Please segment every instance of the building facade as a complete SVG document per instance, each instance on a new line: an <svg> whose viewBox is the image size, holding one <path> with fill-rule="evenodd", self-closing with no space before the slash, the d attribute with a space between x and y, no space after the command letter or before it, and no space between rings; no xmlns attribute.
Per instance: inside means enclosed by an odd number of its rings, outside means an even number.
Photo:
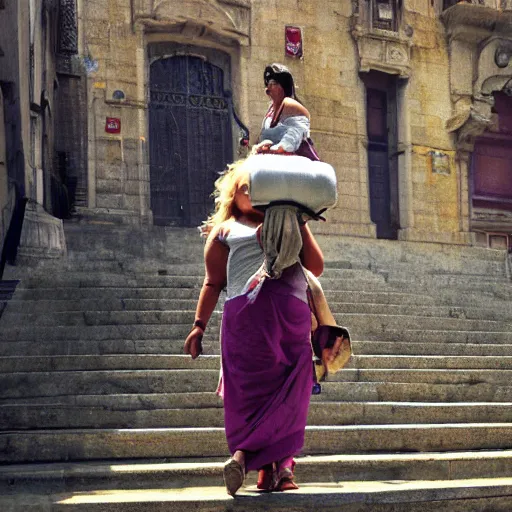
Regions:
<svg viewBox="0 0 512 512"><path fill-rule="evenodd" d="M336 0L59 0L58 31L55 71L59 85L54 120L59 127L54 136L55 158L78 218L139 226L197 226L211 209L213 182L226 164L247 154L243 141L256 142L268 104L263 85L263 67L272 62L284 63L294 72L298 95L312 114L312 137L322 158L336 167L340 198L325 224L315 226L316 231L326 234L507 248L512 230L512 44L510 0L484 0L456 3L450 0ZM25 184L40 204L44 204L46 188L37 186L37 175L25 172ZM5 5L22 3L3 1Z"/></svg>
<svg viewBox="0 0 512 512"><path fill-rule="evenodd" d="M58 153L68 149L63 138L73 135L69 129L62 131L62 119L79 119L71 107L68 112L65 100L69 81L74 72L69 67L70 51L63 38L63 30L66 20L65 0L24 0L18 1L2 0L0 6L0 243L2 250L2 264L20 255L43 257L61 256L65 251L65 242L61 219L70 217L76 188L73 169L62 167ZM78 71L75 75L79 83L84 83ZM83 145L83 138L77 137L78 144ZM77 95L73 91L73 101L68 103L73 104Z"/></svg>

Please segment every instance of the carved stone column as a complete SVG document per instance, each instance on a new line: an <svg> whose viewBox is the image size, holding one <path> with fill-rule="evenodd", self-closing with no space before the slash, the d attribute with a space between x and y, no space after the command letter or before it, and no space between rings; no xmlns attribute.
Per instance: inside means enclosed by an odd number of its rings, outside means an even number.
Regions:
<svg viewBox="0 0 512 512"><path fill-rule="evenodd" d="M76 4L76 0L60 0L59 9L58 32L57 63L57 71L61 73L74 74L79 75L80 71L77 60L73 58L78 55L78 30Z"/></svg>

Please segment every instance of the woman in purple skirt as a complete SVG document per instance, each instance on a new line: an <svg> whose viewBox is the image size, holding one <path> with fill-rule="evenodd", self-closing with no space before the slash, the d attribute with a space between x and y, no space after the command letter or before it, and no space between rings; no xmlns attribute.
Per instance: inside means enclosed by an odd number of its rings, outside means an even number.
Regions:
<svg viewBox="0 0 512 512"><path fill-rule="evenodd" d="M273 222L252 207L249 196L248 176L241 162L233 165L216 183L216 211L204 224L204 231L208 236L205 248L205 278L197 307L194 325L185 342L185 352L195 359L201 354L204 331L223 289L227 288L227 299L224 307L221 335L222 373L220 391L224 398L225 430L231 457L224 466L224 477L228 494L234 495L241 486L248 471L258 470L258 488L268 491L279 491L298 488L294 481L294 457L302 450L312 385L311 314L307 298L307 282L304 267L318 277L323 271L323 255L310 230L292 206L274 207Z"/></svg>

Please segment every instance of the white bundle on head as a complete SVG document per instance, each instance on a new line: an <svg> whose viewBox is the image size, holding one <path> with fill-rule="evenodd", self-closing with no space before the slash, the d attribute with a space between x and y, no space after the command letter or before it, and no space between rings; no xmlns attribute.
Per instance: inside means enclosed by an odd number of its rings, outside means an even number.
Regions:
<svg viewBox="0 0 512 512"><path fill-rule="evenodd" d="M292 155L259 154L250 156L244 163L244 168L248 171L250 178L250 190L251 202L254 207L267 207L274 204L293 204L307 212L320 215L323 211L334 206L337 200L337 188L336 175L332 166L324 162L312 161L304 157Z"/></svg>
<svg viewBox="0 0 512 512"><path fill-rule="evenodd" d="M315 218L320 215L327 209L335 205L337 198L336 174L332 166L323 162L312 161L303 157L292 155L259 155L249 156L244 165L250 175L250 194L252 206L265 209L265 217L262 228L261 241L265 257L264 270L269 277L275 279L280 277L283 270L297 262L302 248L302 238L296 214L302 211Z"/></svg>

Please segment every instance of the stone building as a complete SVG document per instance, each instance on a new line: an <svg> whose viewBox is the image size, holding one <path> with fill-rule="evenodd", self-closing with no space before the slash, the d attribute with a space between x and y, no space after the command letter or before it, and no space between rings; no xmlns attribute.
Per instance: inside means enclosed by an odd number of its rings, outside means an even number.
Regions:
<svg viewBox="0 0 512 512"><path fill-rule="evenodd" d="M18 245L18 256L41 257L61 256L66 249L61 219L70 216L72 206L77 200L79 188L73 167L66 164L66 160L73 157L73 147L82 147L86 141L80 136L80 122L85 126L85 117L80 117L73 107L80 92L69 85L73 82L81 83L79 59L72 59L76 51L77 20L74 3L66 0L24 0L18 1L2 0L0 4L0 244L2 248L2 269L6 259L13 259ZM66 37L75 30L75 47ZM85 150L80 157L80 165L85 165ZM71 20L71 30L64 30ZM74 144L66 142L71 137Z"/></svg>
<svg viewBox="0 0 512 512"><path fill-rule="evenodd" d="M239 141L248 137L255 143L267 104L262 81L264 65L278 61L290 66L298 86L298 94L312 114L312 136L322 158L337 168L340 198L327 223L314 228L324 234L497 247L509 247L512 230L512 63L512 6L509 0L481 0L454 4L453 0L349 0L320 2L310 0L55 0L60 10L56 66L60 100L55 109L55 154L78 218L107 224L196 226L212 207L211 192L214 180L227 163L247 153ZM45 187L37 185L37 172L24 172L30 195L45 205ZM51 85L46 90L49 103L53 96ZM2 1L7 10L17 2Z"/></svg>
<svg viewBox="0 0 512 512"><path fill-rule="evenodd" d="M427 0L351 2L216 0L207 1L85 0L79 3L81 53L89 64L87 87L89 146L88 154L86 214L94 214L137 224L196 225L210 208L209 196L216 173L228 162L241 154L238 142L245 133L238 120L249 127L251 143L257 139L260 123L268 105L262 86L262 71L268 62L282 61L294 71L300 96L312 113L313 137L323 158L334 165L338 173L340 200L325 226L316 227L326 233L416 241L503 246L512 230L512 156L510 149L512 101L510 94L512 84L510 6L500 0L455 4ZM302 57L285 56L287 26L298 28L303 50Z"/></svg>

